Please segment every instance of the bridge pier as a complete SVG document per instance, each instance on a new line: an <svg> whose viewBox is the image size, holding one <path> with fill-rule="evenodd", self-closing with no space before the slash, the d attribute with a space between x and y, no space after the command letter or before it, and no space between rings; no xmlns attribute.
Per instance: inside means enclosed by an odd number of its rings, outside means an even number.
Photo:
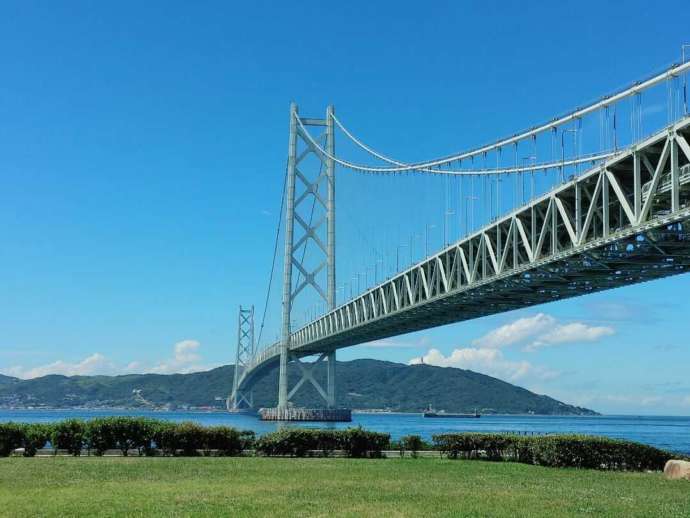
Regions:
<svg viewBox="0 0 690 518"><path fill-rule="evenodd" d="M298 408L288 407L286 408L275 408L261 409L259 413L262 421L301 421L324 422L351 422L351 409L321 408Z"/></svg>

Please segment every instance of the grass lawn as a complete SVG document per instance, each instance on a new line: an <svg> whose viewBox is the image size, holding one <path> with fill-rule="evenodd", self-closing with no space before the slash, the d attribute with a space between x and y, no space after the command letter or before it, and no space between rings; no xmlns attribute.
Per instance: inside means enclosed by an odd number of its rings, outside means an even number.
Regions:
<svg viewBox="0 0 690 518"><path fill-rule="evenodd" d="M219 458L57 458L0 458L0 515L5 516L256 516L558 516L690 516L690 481L665 481L660 474L599 472L595 471L545 468L511 463L430 459L397 459L375 460L341 459Z"/></svg>

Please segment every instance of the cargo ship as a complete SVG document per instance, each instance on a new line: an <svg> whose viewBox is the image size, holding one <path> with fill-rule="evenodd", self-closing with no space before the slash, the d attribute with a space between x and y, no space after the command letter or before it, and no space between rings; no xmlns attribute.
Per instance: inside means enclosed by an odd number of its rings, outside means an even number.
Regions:
<svg viewBox="0 0 690 518"><path fill-rule="evenodd" d="M423 415L426 418L478 418L482 415L478 413L476 408L474 414L462 413L448 413L443 410L438 411L434 410L430 404L427 409L424 410Z"/></svg>

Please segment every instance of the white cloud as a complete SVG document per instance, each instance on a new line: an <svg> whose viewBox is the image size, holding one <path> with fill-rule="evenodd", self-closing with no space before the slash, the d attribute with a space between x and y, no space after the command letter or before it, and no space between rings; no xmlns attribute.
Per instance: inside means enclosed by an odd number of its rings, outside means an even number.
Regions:
<svg viewBox="0 0 690 518"><path fill-rule="evenodd" d="M535 340L524 348L525 351L531 352L543 347L547 347L566 343L589 342L593 342L598 340L603 337L613 335L615 331L611 326L589 326L583 323L576 322L562 325L557 325L549 331L541 335Z"/></svg>
<svg viewBox="0 0 690 518"><path fill-rule="evenodd" d="M684 406L690 406L690 396L685 396L687 397L683 398L682 403Z"/></svg>
<svg viewBox="0 0 690 518"><path fill-rule="evenodd" d="M198 350L201 344L195 340L184 340L175 344L174 349L174 357L170 359L160 362L148 372L163 374L196 372L208 368L198 364L201 359Z"/></svg>
<svg viewBox="0 0 690 518"><path fill-rule="evenodd" d="M466 348L454 349L449 356L446 356L437 349L432 348L424 356L411 359L408 363L411 365L424 363L430 365L467 369L511 381L522 380L526 378L551 379L558 376L558 373L549 369L534 365L526 361L513 361L506 359L500 350L493 348Z"/></svg>
<svg viewBox="0 0 690 518"><path fill-rule="evenodd" d="M56 374L68 376L85 375L99 375L112 374L116 371L116 367L113 363L100 353L94 353L81 361L72 363L60 360L41 366L25 369L20 366L15 366L10 368L5 371L8 375L26 379L44 376L51 374Z"/></svg>
<svg viewBox="0 0 690 518"><path fill-rule="evenodd" d="M493 348L503 347L524 341L556 325L556 319L549 315L543 313L539 313L532 317L521 318L509 324L504 325L490 332L484 336L471 342L475 346Z"/></svg>
<svg viewBox="0 0 690 518"><path fill-rule="evenodd" d="M130 373L135 373L141 370L142 369L142 365L140 362L136 361L131 361L125 368L125 372Z"/></svg>
<svg viewBox="0 0 690 518"><path fill-rule="evenodd" d="M199 350L201 343L195 340L183 340L175 344L173 350L173 357L159 362L154 367L149 367L138 361L133 361L123 366L112 361L100 353L95 353L75 363L60 360L41 366L26 368L19 366L13 366L6 369L0 369L0 373L24 379L29 379L54 374L69 376L82 375L112 375L126 373L137 373L146 372L166 374L196 372L208 369L212 367L203 364Z"/></svg>
<svg viewBox="0 0 690 518"><path fill-rule="evenodd" d="M601 338L614 334L615 330L609 326L591 326L582 322L562 323L552 316L543 313L539 313L533 316L521 318L491 331L482 337L473 341L472 345L482 348L499 348L521 343L527 343L523 350L527 352L533 352L540 348L568 343L587 342L593 342Z"/></svg>

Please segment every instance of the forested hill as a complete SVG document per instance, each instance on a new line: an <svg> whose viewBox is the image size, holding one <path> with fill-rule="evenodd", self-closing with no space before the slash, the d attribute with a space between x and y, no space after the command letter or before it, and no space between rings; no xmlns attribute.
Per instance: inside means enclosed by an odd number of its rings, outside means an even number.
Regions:
<svg viewBox="0 0 690 518"><path fill-rule="evenodd" d="M0 374L0 387L11 384L13 384L20 381L19 379L13 377L7 376Z"/></svg>
<svg viewBox="0 0 690 518"><path fill-rule="evenodd" d="M565 404L547 396L537 394L495 378L467 370L420 365L409 366L403 364L373 360L355 360L337 363L337 392L340 405L356 409L390 409L394 411L418 412L430 404L435 408L453 412L509 413L562 414L593 415L594 411ZM0 376L0 407L51 407L55 408L92 407L194 408L203 407L222 407L232 384L234 370L232 366L224 366L206 372L167 375L151 374L137 374L117 376L69 376L51 375L29 380ZM254 388L255 407L274 406L277 393L277 368L259 381ZM310 406L321 406L322 402L313 387L307 382L294 397L295 405ZM298 381L298 374L293 366L290 370L290 387ZM326 372L320 372L322 381Z"/></svg>

